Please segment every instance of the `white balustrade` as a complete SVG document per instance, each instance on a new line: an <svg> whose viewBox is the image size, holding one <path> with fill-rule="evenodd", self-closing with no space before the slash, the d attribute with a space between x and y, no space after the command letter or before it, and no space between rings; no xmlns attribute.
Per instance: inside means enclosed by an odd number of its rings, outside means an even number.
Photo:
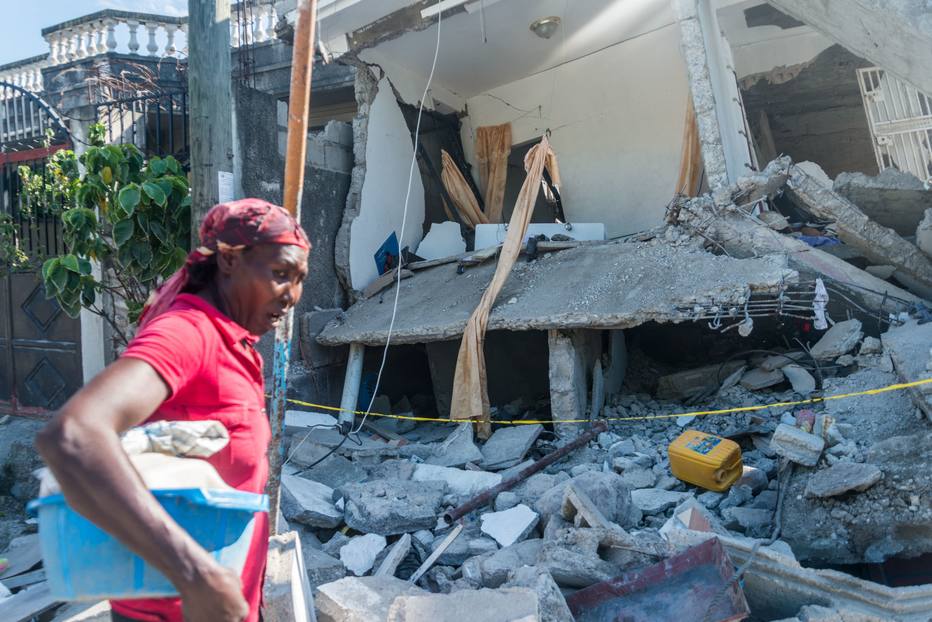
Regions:
<svg viewBox="0 0 932 622"><path fill-rule="evenodd" d="M41 69L49 65L48 59L28 62L22 65L9 67L6 69L0 69L0 81L10 83L32 92L39 92L43 90L42 74Z"/></svg>

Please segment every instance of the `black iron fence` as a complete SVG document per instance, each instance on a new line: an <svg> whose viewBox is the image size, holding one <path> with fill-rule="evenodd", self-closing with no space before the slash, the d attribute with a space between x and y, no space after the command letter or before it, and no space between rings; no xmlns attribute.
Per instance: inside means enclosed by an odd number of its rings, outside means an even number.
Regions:
<svg viewBox="0 0 932 622"><path fill-rule="evenodd" d="M97 105L97 118L107 128L106 141L111 144L134 143L148 157L156 156L163 157L170 155L176 158L187 170L190 158L187 116L188 112L187 92L179 90L117 97Z"/></svg>

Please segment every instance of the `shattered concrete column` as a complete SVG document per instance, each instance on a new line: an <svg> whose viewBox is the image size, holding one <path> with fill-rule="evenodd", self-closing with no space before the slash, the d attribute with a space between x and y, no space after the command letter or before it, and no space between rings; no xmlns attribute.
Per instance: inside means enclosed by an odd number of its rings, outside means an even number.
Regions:
<svg viewBox="0 0 932 622"><path fill-rule="evenodd" d="M672 0L673 10L680 27L681 39L681 49L686 66L697 123L704 166L709 187L713 190L727 185L729 181L721 130L717 115L715 97L704 36L699 17L698 0Z"/></svg>
<svg viewBox="0 0 932 622"><path fill-rule="evenodd" d="M581 423L557 423L561 420L582 420L587 418L589 383L589 376L597 358L601 355L601 343L598 331L574 329L575 330L548 330L549 358L549 372L551 409L557 435L565 439L571 439L580 433Z"/></svg>

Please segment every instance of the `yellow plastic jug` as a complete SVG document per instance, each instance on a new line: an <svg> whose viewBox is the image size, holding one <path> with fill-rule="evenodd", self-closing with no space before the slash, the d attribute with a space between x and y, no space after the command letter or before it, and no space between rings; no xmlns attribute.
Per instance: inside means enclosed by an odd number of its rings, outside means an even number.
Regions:
<svg viewBox="0 0 932 622"><path fill-rule="evenodd" d="M727 490L741 477L743 470L741 451L737 443L730 440L695 430L686 430L669 445L668 453L672 474L680 480L712 491L721 492Z"/></svg>

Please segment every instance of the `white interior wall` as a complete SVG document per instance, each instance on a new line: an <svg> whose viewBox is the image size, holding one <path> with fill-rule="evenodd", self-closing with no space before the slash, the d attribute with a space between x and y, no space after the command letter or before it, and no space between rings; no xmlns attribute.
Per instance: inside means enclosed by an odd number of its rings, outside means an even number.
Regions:
<svg viewBox="0 0 932 622"><path fill-rule="evenodd" d="M561 192L569 221L605 223L609 237L645 230L661 224L666 206L673 195L679 168L688 87L685 69L679 50L679 34L671 15L668 25L536 75L532 75L467 99L468 117L463 119L463 142L468 159L474 164L475 127L511 122L514 145L537 139L549 129L563 179Z"/></svg>
<svg viewBox="0 0 932 622"><path fill-rule="evenodd" d="M361 51L359 58L365 62L378 66L390 80L401 100L408 104L417 106L422 98L427 82L428 76L394 61L388 57L377 48L372 48ZM441 104L457 111L463 110L465 106L465 99L445 88L435 78L428 91L428 95L424 103L424 107L429 110L435 110Z"/></svg>
<svg viewBox="0 0 932 622"><path fill-rule="evenodd" d="M411 135L388 79L384 77L380 80L378 92L370 108L366 146L366 173L361 193L359 215L352 221L350 239L350 274L353 288L361 290L378 277L374 254L393 230L398 237L401 250L407 245L413 250L420 241L425 209L423 184L416 166L412 180L406 224L403 232L401 228L413 150Z"/></svg>

